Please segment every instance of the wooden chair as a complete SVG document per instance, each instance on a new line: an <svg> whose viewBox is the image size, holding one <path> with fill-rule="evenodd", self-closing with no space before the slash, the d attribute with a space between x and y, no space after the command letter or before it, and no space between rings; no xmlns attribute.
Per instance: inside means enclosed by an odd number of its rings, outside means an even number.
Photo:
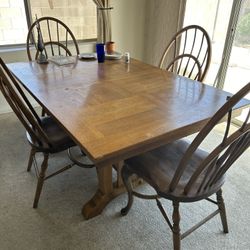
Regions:
<svg viewBox="0 0 250 250"><path fill-rule="evenodd" d="M38 181L33 206L35 208L37 208L44 181L72 167L75 163L72 163L53 173L47 176L45 176L48 165L48 161L49 155L60 152L75 146L74 142L52 117L48 116L40 118L37 114L20 87L19 84L3 62L0 57L0 88L7 101L27 131L27 138L31 148L27 171L30 171L33 161L38 179ZM43 153L43 161L41 165L40 172L37 166L35 156L37 152Z"/></svg>
<svg viewBox="0 0 250 250"><path fill-rule="evenodd" d="M195 78L195 80L203 81L206 75L210 65L211 57L211 42L208 33L201 27L197 25L191 25L181 29L180 31L176 33L167 46L160 61L160 65L159 65L161 69L167 69L172 62L179 56L178 65L175 65L175 67L172 67L172 72L183 75L183 71L185 76L194 70L194 68L198 66L201 70L201 74L200 79ZM194 79L191 75L189 76ZM185 58L187 60L182 60ZM171 63L169 64L169 60Z"/></svg>
<svg viewBox="0 0 250 250"><path fill-rule="evenodd" d="M38 40L37 35L38 37L37 26L38 26L41 32L41 38L43 42L44 46L44 51L46 58L57 55L73 56L68 46L72 44L71 49L75 50L75 54L78 55L79 53L79 48L76 40L73 34L69 28L61 21L55 18L51 17L43 17L36 20L31 26L28 32L26 44L27 53L29 61L35 60L39 57L38 43L37 45ZM35 57L36 58L32 58L31 49L34 46L36 50ZM45 116L45 111L46 110L42 109L42 116Z"/></svg>
<svg viewBox="0 0 250 250"><path fill-rule="evenodd" d="M202 69L200 64L196 57L193 56L188 54L184 54L176 57L166 66L166 70L170 71L179 75L181 75L189 78L194 80L201 81L202 77ZM186 61L186 66L187 67L183 68L180 66L185 63Z"/></svg>
<svg viewBox="0 0 250 250"><path fill-rule="evenodd" d="M31 62L33 60L32 57L30 48L35 46L36 50L35 57L36 60L38 56L37 35L37 24L39 28L40 27L42 38L45 48L44 50L46 57L58 55L72 56L71 50L75 50L74 56L79 54L79 48L76 39L71 31L68 26L58 19L51 17L43 17L36 20L31 26L28 32L26 44L28 58ZM69 45L73 45L70 50Z"/></svg>
<svg viewBox="0 0 250 250"><path fill-rule="evenodd" d="M230 129L232 108L247 94L250 92L250 82L226 102L202 129L190 144L184 140L179 140L138 156L132 158L125 161L125 164L122 169L122 177L128 193L128 205L120 211L122 215L126 215L132 206L133 200L133 195L140 198L151 199L155 199L162 214L173 233L174 250L179 250L181 240L217 214L220 214L224 233L228 233L228 228L224 203L221 188L225 181L225 176L227 171L232 165L250 145L250 123L248 122L250 114L249 112L243 125L234 133L229 133ZM218 209L199 223L183 234L180 233L180 224L179 204L182 202L193 202L205 199L217 205ZM219 145L215 145L214 149L210 152L203 151L200 147L201 144L213 128L220 122L223 117L228 119L223 139ZM157 195L144 195L133 191L130 179L134 173L141 178L155 189ZM172 223L159 200L161 197L172 201L173 206ZM214 194L217 196L217 202L208 197Z"/></svg>

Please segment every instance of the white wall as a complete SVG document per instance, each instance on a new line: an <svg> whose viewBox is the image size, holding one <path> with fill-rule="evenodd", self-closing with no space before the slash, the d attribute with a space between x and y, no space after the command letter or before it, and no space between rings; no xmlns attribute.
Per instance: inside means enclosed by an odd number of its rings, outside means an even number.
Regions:
<svg viewBox="0 0 250 250"><path fill-rule="evenodd" d="M183 1L181 0L158 0L154 1L152 0L147 0L146 9L146 14L145 27L147 27L145 31L145 55L144 60L148 63L153 65L158 66L162 55L167 45L171 39L174 34L176 33L180 26L179 21L179 12L180 6Z"/></svg>
<svg viewBox="0 0 250 250"><path fill-rule="evenodd" d="M185 6L185 0L112 0L112 4L114 8L112 11L112 17L113 39L116 43L117 50L122 52L129 51L132 57L153 65L157 65L166 46L172 37L180 27L183 20L179 16L180 8Z"/></svg>
<svg viewBox="0 0 250 250"><path fill-rule="evenodd" d="M112 38L116 43L117 51L124 52L130 52L131 57L141 60L145 59L144 58L144 43L145 45L144 36L146 27L145 26L145 22L146 6L147 0L112 0L112 5L114 8L112 11L112 22L113 34Z"/></svg>

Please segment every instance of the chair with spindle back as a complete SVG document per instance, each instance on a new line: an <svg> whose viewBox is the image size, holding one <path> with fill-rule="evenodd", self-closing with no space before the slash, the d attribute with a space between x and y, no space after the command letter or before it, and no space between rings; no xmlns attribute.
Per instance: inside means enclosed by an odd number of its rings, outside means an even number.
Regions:
<svg viewBox="0 0 250 250"><path fill-rule="evenodd" d="M72 32L63 22L58 19L51 17L43 17L36 20L31 26L28 32L26 44L26 48L29 61L35 60L39 57L38 42L38 37L37 26L39 27L41 34L41 38L44 45L44 50L46 58L57 55L72 56L72 54L69 48L69 44L74 46L71 46L71 50L75 50L75 55L79 55L79 48L76 40ZM34 59L32 57L31 48L34 46L36 50ZM45 116L45 111L46 110L42 109L42 116Z"/></svg>
<svg viewBox="0 0 250 250"><path fill-rule="evenodd" d="M47 176L45 176L48 165L48 161L49 155L61 152L68 149L68 150L75 145L74 141L65 132L52 117L48 116L40 118L37 114L22 90L18 82L8 69L0 57L0 88L4 96L12 109L25 128L27 133L27 138L31 148L27 171L30 171L33 162L37 174L38 180L33 206L35 208L37 207L43 185L45 180L62 172L72 167L75 163L71 163L59 170ZM37 167L35 157L36 152L43 152L43 161L41 165L40 172Z"/></svg>
<svg viewBox="0 0 250 250"><path fill-rule="evenodd" d="M225 205L223 200L221 188L225 181L225 175L227 171L232 165L250 145L250 121L249 123L250 109L242 126L235 132L231 133L230 130L232 111L233 107L245 96L250 92L250 82L237 93L228 99L226 103L222 106L203 128L191 143L184 140L179 140L138 156L126 160L122 170L122 177L128 193L128 205L120 211L122 215L126 215L132 206L133 200L133 195L140 198L151 199L155 199L158 207L167 223L172 231L173 237L174 249L179 250L181 240L217 214L220 214L224 233L228 233L228 228L226 216ZM199 223L183 234L180 233L180 223L179 204L182 202L193 202L205 199L217 205L218 209ZM227 118L227 122L224 135L222 141L209 152L204 151L200 147L201 144L211 131L223 118ZM157 195L147 195L138 193L132 189L131 177L134 173L155 189ZM159 198L164 198L172 201L173 207L173 222L172 224L159 200ZM214 193L217 197L217 202L210 198Z"/></svg>
<svg viewBox="0 0 250 250"><path fill-rule="evenodd" d="M36 20L31 26L28 32L26 44L28 59L32 61L31 47L36 47L35 60L38 56L37 41L37 29L36 31L37 24L40 28L43 42L45 47L44 51L47 58L50 56L61 55L68 56L72 56L71 50L75 50L74 56L79 54L79 48L76 40L74 35L67 25L60 20L53 17L43 17ZM71 49L69 47L72 43Z"/></svg>
<svg viewBox="0 0 250 250"><path fill-rule="evenodd" d="M178 64L173 65L176 67L171 67L171 71L177 74L187 76L190 74L191 79L192 77L194 68L198 66L201 71L201 76L199 82L204 80L210 65L211 57L211 42L208 34L205 29L197 25L191 25L181 29L181 30L176 33L170 41L166 48L160 61L160 65L159 65L161 69L168 69L169 65L178 58ZM167 62L171 61L171 63ZM197 78L194 80L198 80Z"/></svg>
<svg viewBox="0 0 250 250"><path fill-rule="evenodd" d="M166 70L173 72L175 72L180 75L187 77L194 80L201 81L202 77L202 69L200 64L196 57L193 56L188 54L184 54L176 57L166 66ZM189 62L185 68L181 68L180 65L186 61L187 62ZM178 70L176 71L174 70L178 68Z"/></svg>

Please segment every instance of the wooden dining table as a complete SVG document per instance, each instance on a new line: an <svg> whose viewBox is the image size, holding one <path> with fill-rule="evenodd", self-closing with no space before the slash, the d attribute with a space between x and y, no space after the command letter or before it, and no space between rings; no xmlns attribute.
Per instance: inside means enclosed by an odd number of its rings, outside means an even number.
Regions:
<svg viewBox="0 0 250 250"><path fill-rule="evenodd" d="M112 60L99 63L94 60L84 61L77 59L74 64L59 66L51 62L47 64L38 64L34 62L19 62L8 64L9 68L25 88L46 111L49 115L53 116L64 129L95 164L98 178L98 187L91 200L84 204L82 210L83 216L88 219L100 214L107 204L124 190L120 172L125 159L156 148L162 145L192 134L199 131L211 117L225 102L229 93L152 66L134 59L128 64L121 60ZM237 115L242 108L250 103L242 99L232 114ZM114 168L118 174L114 177Z"/></svg>

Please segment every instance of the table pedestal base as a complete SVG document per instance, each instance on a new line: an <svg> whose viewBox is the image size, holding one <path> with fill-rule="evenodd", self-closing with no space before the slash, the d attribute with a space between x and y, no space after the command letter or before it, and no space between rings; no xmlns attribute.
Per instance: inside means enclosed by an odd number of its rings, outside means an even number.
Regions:
<svg viewBox="0 0 250 250"><path fill-rule="evenodd" d="M83 206L82 210L82 214L86 220L94 217L100 214L109 202L119 195L125 192L125 187L120 187L122 188L114 188L112 193L108 193L106 194L102 193L102 191L98 189L94 196Z"/></svg>
<svg viewBox="0 0 250 250"><path fill-rule="evenodd" d="M126 190L122 182L121 177L121 170L123 163L120 163L113 166L116 169L117 173L117 177L116 182L113 183L112 178L112 166L107 166L99 168L97 166L97 172L99 183L99 187L94 196L83 206L82 210L82 214L86 220L94 217L100 214L109 202L119 195L125 192ZM143 182L139 179L137 179L133 181L134 185L132 186L137 186L141 184Z"/></svg>

